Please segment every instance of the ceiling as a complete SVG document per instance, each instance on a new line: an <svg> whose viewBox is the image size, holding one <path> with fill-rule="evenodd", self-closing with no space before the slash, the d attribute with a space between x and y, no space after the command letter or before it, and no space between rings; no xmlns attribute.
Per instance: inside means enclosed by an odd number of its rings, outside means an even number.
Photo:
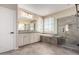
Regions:
<svg viewBox="0 0 79 59"><path fill-rule="evenodd" d="M17 9L16 5L17 6L16 4L0 4L0 6L7 8L14 10L16 10Z"/></svg>
<svg viewBox="0 0 79 59"><path fill-rule="evenodd" d="M17 5L21 8L22 8L36 14L42 16L44 16L55 13L63 10L74 6L73 4L21 4Z"/></svg>

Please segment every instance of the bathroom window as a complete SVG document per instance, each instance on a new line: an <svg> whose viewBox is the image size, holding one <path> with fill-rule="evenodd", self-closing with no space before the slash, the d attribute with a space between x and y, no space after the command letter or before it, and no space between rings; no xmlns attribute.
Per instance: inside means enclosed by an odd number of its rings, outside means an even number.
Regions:
<svg viewBox="0 0 79 59"><path fill-rule="evenodd" d="M57 34L57 20L52 17L48 17L43 19L42 18L38 19L36 23L37 28L36 26L37 31L43 33L47 33L52 34L50 33L55 34Z"/></svg>
<svg viewBox="0 0 79 59"><path fill-rule="evenodd" d="M54 27L58 27L54 24L56 24L55 19L52 17L47 17L49 18L45 18L44 21L44 33L53 33L53 35L56 31L56 28Z"/></svg>

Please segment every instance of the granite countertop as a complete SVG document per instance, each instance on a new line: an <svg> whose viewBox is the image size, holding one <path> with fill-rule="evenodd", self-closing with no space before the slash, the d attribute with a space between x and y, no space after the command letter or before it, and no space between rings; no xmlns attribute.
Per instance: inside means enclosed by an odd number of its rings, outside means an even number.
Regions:
<svg viewBox="0 0 79 59"><path fill-rule="evenodd" d="M18 34L22 34L33 33L38 33L40 32L32 31L18 31Z"/></svg>

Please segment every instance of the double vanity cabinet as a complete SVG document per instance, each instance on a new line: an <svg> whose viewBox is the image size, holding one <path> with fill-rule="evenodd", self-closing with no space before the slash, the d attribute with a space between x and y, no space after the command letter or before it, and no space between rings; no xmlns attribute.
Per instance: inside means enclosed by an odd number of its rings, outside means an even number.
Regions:
<svg viewBox="0 0 79 59"><path fill-rule="evenodd" d="M38 33L32 32L29 32L25 33L21 33L17 34L17 42L18 46L22 46L32 43L39 42L40 40L40 34Z"/></svg>

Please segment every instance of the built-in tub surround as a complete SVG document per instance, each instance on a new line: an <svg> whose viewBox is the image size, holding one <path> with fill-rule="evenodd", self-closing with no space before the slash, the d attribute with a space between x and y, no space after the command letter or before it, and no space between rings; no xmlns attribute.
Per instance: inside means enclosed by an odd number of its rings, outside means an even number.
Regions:
<svg viewBox="0 0 79 59"><path fill-rule="evenodd" d="M55 34L41 34L40 37L41 40L39 41L49 43L55 45L60 45L64 44L65 40L64 41L64 37L58 36L57 34L53 35Z"/></svg>
<svg viewBox="0 0 79 59"><path fill-rule="evenodd" d="M68 16L70 17L66 17L59 19L58 20L58 34L65 37L66 39L64 40L66 40L65 44L68 44L66 45L71 44L75 45L79 44L79 17L73 16ZM69 26L66 26L67 25ZM68 27L68 28L67 29L67 27ZM66 30L67 30L67 31L66 32Z"/></svg>

